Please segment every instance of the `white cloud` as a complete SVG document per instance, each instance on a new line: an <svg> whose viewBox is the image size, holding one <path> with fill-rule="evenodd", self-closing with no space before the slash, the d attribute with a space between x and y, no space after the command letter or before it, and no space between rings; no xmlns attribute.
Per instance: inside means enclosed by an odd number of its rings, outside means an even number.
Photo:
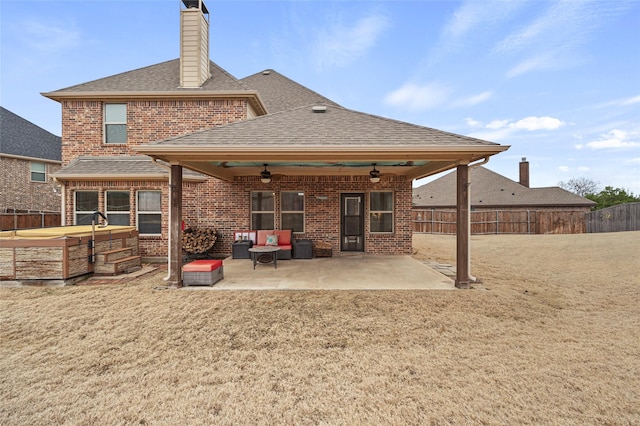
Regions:
<svg viewBox="0 0 640 426"><path fill-rule="evenodd" d="M491 129L498 129L507 127L509 123L509 120L493 120L485 126L486 128Z"/></svg>
<svg viewBox="0 0 640 426"><path fill-rule="evenodd" d="M475 95L469 96L465 98L461 98L455 101L452 106L456 107L460 107L473 106L483 102L491 98L493 94L491 91L486 91Z"/></svg>
<svg viewBox="0 0 640 426"><path fill-rule="evenodd" d="M558 170L565 173L569 171L570 169L569 167L565 166L560 166L559 165Z"/></svg>
<svg viewBox="0 0 640 426"><path fill-rule="evenodd" d="M517 129L525 129L530 131L541 130L553 130L557 129L565 124L564 122L556 118L546 116L540 117L531 116L522 119L514 123L509 124L509 127Z"/></svg>
<svg viewBox="0 0 640 426"><path fill-rule="evenodd" d="M625 164L636 164L640 165L640 157L636 157L625 161Z"/></svg>
<svg viewBox="0 0 640 426"><path fill-rule="evenodd" d="M507 71L506 75L509 79L526 73L532 71L550 69L558 66L558 61L551 53L547 52L546 53L537 55L521 62L514 67Z"/></svg>
<svg viewBox="0 0 640 426"><path fill-rule="evenodd" d="M624 149L640 147L640 141L632 139L637 136L637 134L617 129L613 129L606 134L601 136L601 138L597 140L586 143L587 147L595 150L602 149Z"/></svg>
<svg viewBox="0 0 640 426"><path fill-rule="evenodd" d="M483 123L482 122L468 117L469 118L465 118L464 120L467 125L471 127L482 127Z"/></svg>
<svg viewBox="0 0 640 426"><path fill-rule="evenodd" d="M637 96L623 100L622 99L621 105L626 106L626 105L630 105L640 103L640 95L638 96Z"/></svg>
<svg viewBox="0 0 640 426"><path fill-rule="evenodd" d="M582 172L587 172L591 170L591 168L586 166L580 166L579 165L578 170Z"/></svg>
<svg viewBox="0 0 640 426"><path fill-rule="evenodd" d="M382 32L390 26L388 18L381 15L371 15L358 20L352 27L346 27L340 24L333 25L328 29L321 32L316 43L316 49L314 53L320 68L326 68L334 66L344 66L350 63L357 58L362 56L372 48Z"/></svg>
<svg viewBox="0 0 640 426"><path fill-rule="evenodd" d="M67 26L57 26L51 23L32 20L21 23L22 34L21 37L23 42L33 49L48 55L55 55L62 51L72 49L78 46L81 41L80 33L71 29Z"/></svg>
<svg viewBox="0 0 640 426"><path fill-rule="evenodd" d="M431 83L424 85L419 85L412 83L405 83L404 85L392 92L386 95L385 100L386 103L394 106L401 106L413 110L424 110L436 107L445 103L449 97L450 89L443 85L436 83Z"/></svg>

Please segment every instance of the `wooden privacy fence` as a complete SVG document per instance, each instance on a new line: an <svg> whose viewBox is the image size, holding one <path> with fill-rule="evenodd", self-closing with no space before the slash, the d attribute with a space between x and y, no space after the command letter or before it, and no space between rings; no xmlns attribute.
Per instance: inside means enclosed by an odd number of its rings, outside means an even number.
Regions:
<svg viewBox="0 0 640 426"><path fill-rule="evenodd" d="M586 218L586 224L587 232L591 233L606 232L612 232L633 231L640 230L640 203L626 203L587 213Z"/></svg>
<svg viewBox="0 0 640 426"><path fill-rule="evenodd" d="M61 224L61 213L34 212L28 213L16 213L0 213L0 230L6 230L23 229L47 227L60 226Z"/></svg>
<svg viewBox="0 0 640 426"><path fill-rule="evenodd" d="M488 210L484 211L470 211L471 234L565 234L584 233L586 229L585 225L584 210L541 211L537 210ZM456 222L457 214L455 210L418 209L413 209L412 213L413 227L413 232L420 233L447 234L456 234Z"/></svg>

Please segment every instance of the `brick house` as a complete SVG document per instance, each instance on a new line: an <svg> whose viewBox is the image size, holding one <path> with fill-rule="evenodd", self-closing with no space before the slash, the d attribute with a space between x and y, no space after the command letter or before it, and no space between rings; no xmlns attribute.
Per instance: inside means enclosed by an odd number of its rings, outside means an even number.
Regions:
<svg viewBox="0 0 640 426"><path fill-rule="evenodd" d="M50 177L61 168L61 138L56 136L23 118L4 108L0 107L0 213L13 212L61 212L60 185L54 182Z"/></svg>
<svg viewBox="0 0 640 426"><path fill-rule="evenodd" d="M506 150L506 146L349 110L272 70L265 70L239 80L209 60L208 11L200 0L182 0L181 21L181 58L43 94L62 104L62 168L54 177L64 184L64 221L68 225L86 223L95 208L108 214L109 223L136 225L140 233L140 247L143 257L169 257L170 282L180 285L181 248L180 225L182 220L192 226L217 228L222 237L213 249L220 254L230 254L234 231L249 229L292 229L294 237L329 242L335 255L353 251L369 254L411 254L411 224L412 180L455 167L462 171L458 191L464 197L467 165ZM461 267L459 286L469 283L465 265ZM468 256L468 245L462 236L462 256Z"/></svg>

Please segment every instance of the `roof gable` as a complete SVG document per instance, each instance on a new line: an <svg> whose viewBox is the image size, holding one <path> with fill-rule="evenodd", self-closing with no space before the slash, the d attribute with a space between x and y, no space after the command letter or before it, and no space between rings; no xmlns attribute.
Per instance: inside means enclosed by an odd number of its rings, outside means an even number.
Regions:
<svg viewBox="0 0 640 426"><path fill-rule="evenodd" d="M558 187L529 188L490 170L484 167L476 167L471 169L470 174L471 187L470 191L471 205L475 207L518 206L570 206L589 207L596 204L592 201L584 198ZM453 171L431 182L413 189L413 205L420 207L439 207L452 208L456 206L456 190L457 172Z"/></svg>
<svg viewBox="0 0 640 426"><path fill-rule="evenodd" d="M61 138L47 131L2 107L0 107L0 153L10 155L41 159L61 162Z"/></svg>

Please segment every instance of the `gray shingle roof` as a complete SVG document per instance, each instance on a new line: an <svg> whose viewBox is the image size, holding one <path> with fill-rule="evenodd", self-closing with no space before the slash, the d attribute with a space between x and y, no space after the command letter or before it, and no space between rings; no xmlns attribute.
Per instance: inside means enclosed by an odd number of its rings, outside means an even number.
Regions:
<svg viewBox="0 0 640 426"><path fill-rule="evenodd" d="M247 120L147 144L146 147L170 145L209 146L269 146L273 145L290 146L357 146L361 145L380 146L396 145L401 146L414 145L422 147L431 145L449 147L474 145L499 146L498 144L456 134L355 111L334 105L328 105L325 112L315 112L311 109L315 104L261 116Z"/></svg>
<svg viewBox="0 0 640 426"><path fill-rule="evenodd" d="M54 177L62 180L69 179L84 179L88 178L113 179L137 179L166 180L169 175L169 169L154 164L150 158L146 156L114 156L96 157L82 156L77 158L54 174ZM184 170L183 177L186 180L205 180L204 176L198 173L188 170Z"/></svg>
<svg viewBox="0 0 640 426"><path fill-rule="evenodd" d="M273 70L265 70L239 80L249 87L257 90L267 109L268 113L273 113L295 108L316 103L321 104L339 106L335 102L309 89Z"/></svg>
<svg viewBox="0 0 640 426"><path fill-rule="evenodd" d="M188 93L211 91L219 92L230 91L253 91L216 64L210 61L210 67L211 77L199 88L180 88L180 60L176 59L165 62L133 70L96 80L72 86L44 94L48 96L63 95L78 92L157 92L180 91Z"/></svg>
<svg viewBox="0 0 640 426"><path fill-rule="evenodd" d="M596 203L558 187L528 188L484 167L471 168L470 175L471 188L470 193L472 207L508 207L545 206L590 207ZM439 208L456 208L456 189L457 173L454 171L442 177L413 189L413 204L418 207Z"/></svg>
<svg viewBox="0 0 640 426"><path fill-rule="evenodd" d="M61 137L56 136L49 132L0 106L0 153L10 155L21 156L54 161L61 161Z"/></svg>

